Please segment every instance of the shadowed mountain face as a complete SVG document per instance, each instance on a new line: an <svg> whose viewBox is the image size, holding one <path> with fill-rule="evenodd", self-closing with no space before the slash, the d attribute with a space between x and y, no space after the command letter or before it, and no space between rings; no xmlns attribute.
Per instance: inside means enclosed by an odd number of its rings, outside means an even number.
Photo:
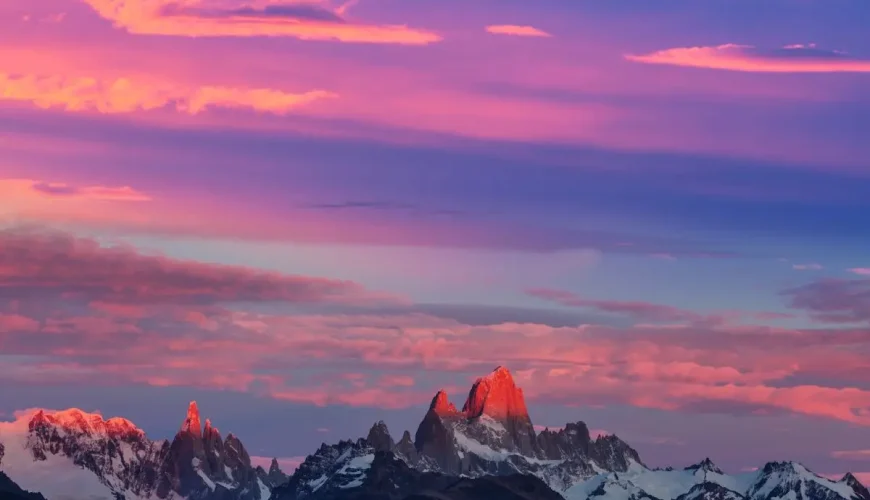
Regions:
<svg viewBox="0 0 870 500"><path fill-rule="evenodd" d="M527 500L562 500L561 496L548 487L544 482L533 476L518 474L499 476L484 476L477 478L458 477L432 472L425 472L410 466L401 458L389 451L378 451L364 455L349 453L356 456L338 470L355 473L344 478L350 481L345 483L327 479L315 492L309 488L299 491L299 480L275 489L273 499L278 500L301 498L315 498L325 500L397 500L408 499L457 500L486 499ZM367 444L360 443L349 448L359 451L374 451ZM351 464L356 462L356 470Z"/></svg>
<svg viewBox="0 0 870 500"><path fill-rule="evenodd" d="M0 500L47 500L41 494L25 491L16 484L4 473L0 470Z"/></svg>

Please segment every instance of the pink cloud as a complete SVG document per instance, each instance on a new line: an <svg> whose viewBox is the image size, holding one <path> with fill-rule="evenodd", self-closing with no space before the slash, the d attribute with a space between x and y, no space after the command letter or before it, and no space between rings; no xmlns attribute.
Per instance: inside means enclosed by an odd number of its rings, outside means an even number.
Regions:
<svg viewBox="0 0 870 500"><path fill-rule="evenodd" d="M300 4L270 5L260 9L238 2L236 8L210 8L205 2L195 1L180 4L166 0L151 1L141 0L83 0L100 16L112 22L114 26L134 34L197 37L252 37L256 36L291 37L306 40L329 40L343 42L424 45L440 41L441 37L435 33L400 25L383 25L359 23L345 20L341 16L345 9L330 10L315 4Z"/></svg>
<svg viewBox="0 0 870 500"><path fill-rule="evenodd" d="M531 26L523 25L490 25L485 27L486 31L492 34L501 35L506 35L526 37L551 37L552 35L546 32Z"/></svg>
<svg viewBox="0 0 870 500"><path fill-rule="evenodd" d="M21 315L15 314L8 315L0 313L0 332L23 331L29 332L39 330L40 324L38 321Z"/></svg>
<svg viewBox="0 0 870 500"><path fill-rule="evenodd" d="M847 450L835 451L831 452L831 456L834 458L850 460L870 460L870 449L860 449L858 450Z"/></svg>
<svg viewBox="0 0 870 500"><path fill-rule="evenodd" d="M716 46L706 46L666 49L643 55L626 55L625 58L634 62L748 72L803 73L854 72L870 72L870 60L854 59L839 51L818 49L814 44L804 45L790 45L773 51L764 51L748 45L725 44Z"/></svg>
<svg viewBox="0 0 870 500"><path fill-rule="evenodd" d="M853 268L849 269L850 272L861 276L870 276L870 268Z"/></svg>
<svg viewBox="0 0 870 500"><path fill-rule="evenodd" d="M405 387L412 387L415 385L415 381L413 377L400 375L385 375L380 378L379 383L381 386L390 387L396 386Z"/></svg>
<svg viewBox="0 0 870 500"><path fill-rule="evenodd" d="M476 375L499 363L512 367L531 402L592 406L620 404L682 412L719 411L732 413L789 412L870 425L870 391L859 389L866 364L866 332L860 329L798 330L717 322L699 322L688 325L638 325L621 328L596 325L569 327L511 323L475 325L413 312L317 314L247 307L222 308L222 302L256 302L366 304L373 298L356 284L149 256L128 247L104 247L94 241L57 233L13 231L0 233L0 296L16 303L0 313L0 344L6 356L0 357L0 376L4 381L28 384L122 384L198 387L250 392L266 397L317 405L340 405L403 408L427 403L436 389ZM638 319L684 317L669 308L580 298L550 291L542 297L625 314ZM426 380L400 375L411 370L427 370Z"/></svg>
<svg viewBox="0 0 870 500"><path fill-rule="evenodd" d="M334 93L323 90L312 90L300 93L292 93L266 88L236 88L217 86L188 87L171 82L128 78L102 79L90 77L70 77L59 75L17 75L0 73L0 100L28 102L39 108L47 109L56 108L76 112L95 112L108 114L127 113L167 108L194 115L201 113L210 108L235 108L283 115L317 100L338 97Z"/></svg>
<svg viewBox="0 0 870 500"><path fill-rule="evenodd" d="M508 324L475 326L419 315L360 316L286 316L220 311L207 313L217 328L199 330L154 310L149 317L132 323L140 325L134 337L119 331L65 319L64 328L52 334L46 328L25 336L6 335L3 352L45 356L45 363L31 363L28 367L3 366L4 377L35 384L49 376L94 384L130 382L166 386L193 386L257 392L269 397L315 405L340 405L400 408L426 403L436 388L424 386L455 377L457 373L477 374L497 360L523 373L522 384L531 401L575 405L625 404L674 411L717 411L738 412L785 411L870 425L870 392L848 387L849 379L866 364L862 353L842 346L862 340L849 332L805 332L755 327L682 328L676 327L615 329L595 326L555 328L542 325ZM386 367L424 369L432 375L432 383L409 387L377 374ZM784 385L793 375L808 380L844 378L844 385ZM239 318L256 319L264 327L249 331L234 324ZM310 371L316 368L323 376L302 375L294 370ZM164 327L158 331L146 327L157 319Z"/></svg>

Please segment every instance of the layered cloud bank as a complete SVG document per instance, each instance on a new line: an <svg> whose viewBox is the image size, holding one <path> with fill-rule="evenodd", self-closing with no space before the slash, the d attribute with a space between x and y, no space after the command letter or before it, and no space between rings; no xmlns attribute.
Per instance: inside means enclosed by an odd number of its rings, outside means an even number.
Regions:
<svg viewBox="0 0 870 500"><path fill-rule="evenodd" d="M252 392L278 399L320 405L336 404L398 408L424 403L434 388L480 370L498 360L513 367L532 400L560 404L608 405L622 404L684 412L709 411L735 413L791 412L870 426L870 391L854 387L865 361L865 327L814 330L748 325L726 315L702 316L659 304L583 299L566 291L532 290L535 296L573 307L588 307L634 319L633 326L586 325L559 327L530 323L470 324L421 312L414 306L352 283L185 261L143 254L129 247L111 246L57 232L18 229L0 232L0 340L4 347L3 378L21 383L45 383L60 377L73 384L140 383L162 386L189 386ZM821 281L790 292L796 307L834 322L842 319L827 312L849 311L849 320L868 321L866 294L845 294ZM432 376L423 381L414 376L423 368ZM866 281L849 283L850 287L868 287ZM317 310L331 306L332 314ZM389 305L391 312L377 310Z"/></svg>
<svg viewBox="0 0 870 500"><path fill-rule="evenodd" d="M793 73L821 73L850 72L863 73L870 72L870 59L853 58L844 52L820 49L813 44L790 45L774 50L764 50L750 45L730 44L666 49L642 55L626 55L626 59L634 62L748 72Z"/></svg>

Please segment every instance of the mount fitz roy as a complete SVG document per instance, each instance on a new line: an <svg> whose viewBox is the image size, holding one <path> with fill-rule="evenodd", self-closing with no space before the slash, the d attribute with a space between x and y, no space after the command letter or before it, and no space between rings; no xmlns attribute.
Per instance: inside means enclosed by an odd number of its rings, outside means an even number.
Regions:
<svg viewBox="0 0 870 500"><path fill-rule="evenodd" d="M19 432L0 436L0 499L37 500L44 497L23 490L41 493L48 500L110 499L273 500L463 500L467 499L574 500L870 500L870 492L851 473L835 481L815 474L797 462L771 462L752 472L728 476L708 459L683 469L650 469L634 449L613 434L592 439L585 422L568 423L562 430L535 432L522 393L506 368L500 367L476 381L460 411L442 390L436 394L414 436L406 430L397 442L382 421L375 424L365 438L320 447L288 478L273 461L269 471L253 466L243 444L231 434L224 440L207 419L203 427L194 402L179 432L172 441L150 441L133 423L119 418L107 420L75 410L55 413L35 412ZM37 473L42 467L52 473Z"/></svg>

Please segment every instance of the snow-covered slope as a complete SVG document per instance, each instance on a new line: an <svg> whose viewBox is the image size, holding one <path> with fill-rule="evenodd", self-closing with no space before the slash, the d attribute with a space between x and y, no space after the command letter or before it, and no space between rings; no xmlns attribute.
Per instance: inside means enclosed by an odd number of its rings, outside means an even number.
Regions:
<svg viewBox="0 0 870 500"><path fill-rule="evenodd" d="M82 449L94 450L100 447L100 437L78 437L85 430L95 431L94 423L98 421L88 414L74 409L61 412L46 413L40 410L33 410L18 414L16 421L0 423L0 443L3 443L5 453L0 464L0 469L24 489L41 493L49 500L79 500L85 498L113 500L115 494L110 485L104 483L94 472L76 464L73 458L66 454L60 444L46 446L39 436L39 424L49 417L57 423L57 443L66 438L79 439ZM110 465L124 460L119 456L125 451L119 448L115 457L107 457ZM97 416L102 425L97 424L100 431L108 432L108 426ZM127 455L126 460L133 458Z"/></svg>
<svg viewBox="0 0 870 500"><path fill-rule="evenodd" d="M118 418L104 420L102 416L75 409L60 411L33 410L17 414L14 422L0 423L0 443L4 449L0 469L23 488L43 493L48 500L132 500L149 499L172 500L184 498L191 500L267 500L276 479L286 477L279 471L265 472L261 467L253 468L242 443L231 434L224 440L208 420L203 430L196 404L191 402L186 419L181 429L172 441L152 441L129 420Z"/></svg>
<svg viewBox="0 0 870 500"><path fill-rule="evenodd" d="M623 500L647 498L663 500L868 500L867 490L856 481L852 483L845 478L840 481L833 481L813 473L800 464L792 462L771 462L759 471L733 475L725 474L707 459L698 464L681 470L652 470L640 465L633 465L627 472L601 474L572 486L563 493L568 500L600 499L605 500Z"/></svg>
<svg viewBox="0 0 870 500"><path fill-rule="evenodd" d="M323 445L313 454L306 458L283 488L286 496L299 499L328 494L337 490L344 490L356 488L361 486L371 467L376 451L372 443L365 439L360 439L356 441L342 441L335 445Z"/></svg>

